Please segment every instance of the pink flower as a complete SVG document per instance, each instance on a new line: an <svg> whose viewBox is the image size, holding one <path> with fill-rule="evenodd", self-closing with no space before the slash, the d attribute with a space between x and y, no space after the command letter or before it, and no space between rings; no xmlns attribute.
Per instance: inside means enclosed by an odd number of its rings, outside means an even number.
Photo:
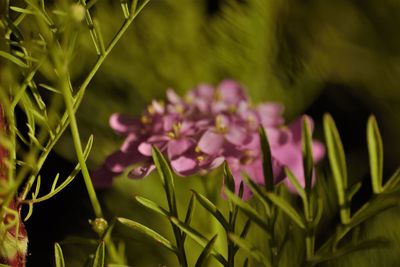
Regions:
<svg viewBox="0 0 400 267"><path fill-rule="evenodd" d="M242 86L231 80L225 80L215 87L204 84L197 86L183 97L178 96L172 89L167 89L167 100L165 104L154 100L142 114L140 118L133 118L120 114L113 114L110 119L110 124L116 133L126 138L119 150L108 157L103 165L93 175L96 186L101 187L111 186L113 178L130 167L128 176L132 178L142 178L151 173L155 168L151 155L152 147L156 146L170 161L173 171L180 176L187 176L195 174L204 174L219 166L226 160L231 167L237 190L242 180L242 172L246 173L258 184L264 183L258 127L262 126L265 130L270 144L273 166L274 184L283 181L293 192L293 187L284 176L283 167L289 167L304 187L304 181L301 146L301 120L296 121L288 127L284 126L283 111L283 106L277 103L264 103L254 107L250 104ZM324 148L320 143L313 141L313 156L315 162L319 161L324 154ZM249 189L245 186L244 199L249 198L251 194ZM311 122L311 118L306 117Z"/></svg>

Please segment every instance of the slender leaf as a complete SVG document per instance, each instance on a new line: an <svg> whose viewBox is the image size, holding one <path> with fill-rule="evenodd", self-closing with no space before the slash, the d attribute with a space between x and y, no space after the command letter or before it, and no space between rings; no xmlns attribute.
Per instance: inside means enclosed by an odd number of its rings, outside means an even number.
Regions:
<svg viewBox="0 0 400 267"><path fill-rule="evenodd" d="M397 191L391 194L380 195L374 199L368 202L355 213L348 225L350 227L356 226L370 218L386 210L396 206L400 205L400 196Z"/></svg>
<svg viewBox="0 0 400 267"><path fill-rule="evenodd" d="M121 223L133 229L146 235L158 243L162 245L171 251L175 253L177 253L177 248L168 240L155 231L137 222L124 218L120 217L116 219Z"/></svg>
<svg viewBox="0 0 400 267"><path fill-rule="evenodd" d="M286 175L291 183L294 187L298 193L302 198L302 199L306 199L306 195L304 190L302 186L300 184L298 180L290 170L286 166L284 169Z"/></svg>
<svg viewBox="0 0 400 267"><path fill-rule="evenodd" d="M230 240L231 240L247 253L246 254L250 256L256 260L257 261L264 264L263 266L270 266L269 261L266 257L264 252L263 254L258 248L257 248L246 240L238 236L233 233L229 233L228 236Z"/></svg>
<svg viewBox="0 0 400 267"><path fill-rule="evenodd" d="M193 216L195 208L195 198L194 194L192 194L189 202L185 217L185 223L186 225L190 225L191 220ZM187 235L183 231L182 236L182 241L184 244Z"/></svg>
<svg viewBox="0 0 400 267"><path fill-rule="evenodd" d="M0 57L3 57L7 59L12 62L21 67L26 68L28 67L22 60L15 56L11 54L4 51L0 51Z"/></svg>
<svg viewBox="0 0 400 267"><path fill-rule="evenodd" d="M201 253L199 257L196 262L195 267L199 267L206 266L207 260L210 254L214 244L217 239L218 235L216 234L207 244Z"/></svg>
<svg viewBox="0 0 400 267"><path fill-rule="evenodd" d="M225 182L226 186L230 191L235 192L235 182L230 168L227 162L225 160L224 167L224 174Z"/></svg>
<svg viewBox="0 0 400 267"><path fill-rule="evenodd" d="M398 168L395 172L388 180L385 184L383 190L384 192L389 191L395 189L400 183L400 168Z"/></svg>
<svg viewBox="0 0 400 267"><path fill-rule="evenodd" d="M105 262L105 242L103 241L101 241L96 250L93 261L93 267L103 267Z"/></svg>
<svg viewBox="0 0 400 267"><path fill-rule="evenodd" d="M155 212L164 216L168 217L170 216L169 212L154 202L146 198L139 196L134 196L134 199L139 203L145 207Z"/></svg>
<svg viewBox="0 0 400 267"><path fill-rule="evenodd" d="M376 195L382 191L383 163L383 146L381 136L378 127L376 119L372 114L368 119L367 130L367 139L369 155L371 175L371 178L373 191Z"/></svg>
<svg viewBox="0 0 400 267"><path fill-rule="evenodd" d="M153 147L152 150L152 154L153 160L157 168L157 170L164 186L171 214L172 213L175 217L177 214L176 202L175 195L174 184L173 175L169 165L166 160L165 158L157 147Z"/></svg>
<svg viewBox="0 0 400 267"><path fill-rule="evenodd" d="M260 125L259 130L260 141L262 154L263 171L266 189L269 191L273 191L274 187L273 179L274 179L273 175L272 160L270 148L267 136L263 127L261 126Z"/></svg>
<svg viewBox="0 0 400 267"><path fill-rule="evenodd" d="M192 191L196 197L196 198L201 205L215 217L218 221L224 228L226 230L230 229L229 228L229 224L223 215L213 203L204 196L201 194L193 190Z"/></svg>
<svg viewBox="0 0 400 267"><path fill-rule="evenodd" d="M61 247L58 243L55 243L54 245L55 261L55 266L58 267L65 267L65 263L63 253Z"/></svg>
<svg viewBox="0 0 400 267"><path fill-rule="evenodd" d="M271 209L269 201L264 194L261 187L254 183L251 179L247 174L242 174L243 179L246 183L257 198L264 205L266 212L269 217L271 216Z"/></svg>
<svg viewBox="0 0 400 267"><path fill-rule="evenodd" d="M328 155L329 160L332 171L338 197L339 206L341 210L340 214L342 223L346 224L350 219L350 211L348 207L348 201L346 197L347 187L347 169L345 160L345 156L343 146L338 132L335 124L332 118L329 114L325 114L323 123L324 125L324 132L327 145Z"/></svg>
<svg viewBox="0 0 400 267"><path fill-rule="evenodd" d="M230 200L238 206L239 206L242 211L246 214L246 216L258 225L268 234L269 234L269 228L266 222L266 219L261 217L257 211L248 203L244 201L237 196L231 192L229 190L225 189L225 193Z"/></svg>
<svg viewBox="0 0 400 267"><path fill-rule="evenodd" d="M296 223L300 228L305 229L305 227L304 218L287 202L281 197L275 194L276 193L271 193L267 192L266 195L271 202L273 203L283 211L288 217L292 219L292 221Z"/></svg>
<svg viewBox="0 0 400 267"><path fill-rule="evenodd" d="M313 166L313 162L312 143L311 128L309 120L307 116L303 116L302 135L302 147L303 163L305 182L305 190L308 196L310 194L312 185Z"/></svg>
<svg viewBox="0 0 400 267"><path fill-rule="evenodd" d="M170 219L172 223L178 227L203 248L207 247L208 241L204 236L194 229L188 225L180 221L176 218L175 217L171 217ZM217 251L213 248L212 249L211 253L222 265L226 266L227 262L223 256Z"/></svg>
<svg viewBox="0 0 400 267"><path fill-rule="evenodd" d="M362 184L363 183L359 182L354 184L349 188L348 193L348 197L350 201L359 190L361 188Z"/></svg>

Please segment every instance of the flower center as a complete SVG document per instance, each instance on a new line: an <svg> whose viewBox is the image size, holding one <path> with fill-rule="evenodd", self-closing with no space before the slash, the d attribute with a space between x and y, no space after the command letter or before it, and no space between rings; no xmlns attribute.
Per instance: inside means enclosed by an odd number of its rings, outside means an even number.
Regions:
<svg viewBox="0 0 400 267"><path fill-rule="evenodd" d="M168 132L167 135L169 138L174 139L178 139L180 137L180 133L182 125L182 123L181 122L177 122L172 125L172 131Z"/></svg>
<svg viewBox="0 0 400 267"><path fill-rule="evenodd" d="M252 151L250 150L246 150L245 152L244 150L244 154L240 159L240 163L243 165L247 165L253 162L254 160L254 156L253 158Z"/></svg>
<svg viewBox="0 0 400 267"><path fill-rule="evenodd" d="M215 126L216 128L218 133L223 134L227 133L228 131L228 126L226 121L223 116L218 115L215 120Z"/></svg>

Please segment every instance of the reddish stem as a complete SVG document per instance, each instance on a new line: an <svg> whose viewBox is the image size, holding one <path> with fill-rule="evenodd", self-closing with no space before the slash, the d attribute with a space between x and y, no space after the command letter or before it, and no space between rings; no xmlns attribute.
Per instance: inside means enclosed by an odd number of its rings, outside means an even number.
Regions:
<svg viewBox="0 0 400 267"><path fill-rule="evenodd" d="M9 265L12 267L25 267L27 250L27 241L28 243L27 234L24 225L20 216L20 208L15 199L13 199L8 206L8 208L15 211L19 219L18 229L16 225L6 230L4 227L16 218L9 211L4 218L0 218L0 263ZM6 163L5 163L8 156L8 151L0 145L0 187L6 187L8 183L8 171ZM0 104L0 139L7 135L7 123L3 108ZM5 195L0 195L0 205L4 196ZM17 228L18 230L18 236L17 233Z"/></svg>

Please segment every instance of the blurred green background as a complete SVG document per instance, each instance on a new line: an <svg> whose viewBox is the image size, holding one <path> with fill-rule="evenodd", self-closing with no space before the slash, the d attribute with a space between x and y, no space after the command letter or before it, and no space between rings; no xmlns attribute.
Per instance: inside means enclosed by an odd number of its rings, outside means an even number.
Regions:
<svg viewBox="0 0 400 267"><path fill-rule="evenodd" d="M400 21L400 2L396 0L373 1L317 0L247 1L209 0L152 0L140 15L96 75L78 112L79 125L83 140L94 133L94 145L89 161L90 168L96 168L108 154L117 149L122 141L108 126L108 117L116 111L137 116L153 98L164 98L166 89L171 87L182 94L200 82L216 84L223 78L232 78L243 84L254 102L279 101L285 105L285 118L289 122L302 113L309 113L317 122L316 136L321 136L320 122L323 113L330 112L334 117L342 136L349 163L350 178L352 182L368 177L368 162L365 135L365 127L368 115L372 113L377 116L385 148L385 177L393 172L400 162L400 36L398 32ZM52 264L51 243L72 235L90 236L86 218L90 217L90 210L83 183L80 179L49 203L39 205L27 226L30 231L31 254L29 260L29 266L47 266ZM400 260L400 209L395 209L376 217L365 225L366 236L384 235L394 241L391 248L358 252L341 260L335 261L326 266L396 266ZM136 218L155 227L162 228L158 220L153 221L147 212L133 203L132 194L136 193L156 200L162 197L160 186L156 177L152 176L140 181L133 181L120 177L113 188L99 193L109 214ZM132 266L157 266L162 263L172 267L176 263L154 244L140 236L119 228L120 236L130 236L127 246L128 254ZM92 11L99 24L107 43L124 20L119 1L98 0ZM71 70L73 83L79 84L97 58L87 30L80 42L79 56ZM76 161L71 138L66 134L45 169L49 176L61 167L69 167ZM83 246L79 253L74 245L65 245L69 266L82 266L82 260L93 247ZM186 199L188 189L219 184L211 179L205 183L196 177L190 181L179 179L177 183ZM361 204L370 194L367 183L357 199ZM43 220L48 213L58 214L50 220ZM79 212L81 219L77 219L73 212Z"/></svg>

